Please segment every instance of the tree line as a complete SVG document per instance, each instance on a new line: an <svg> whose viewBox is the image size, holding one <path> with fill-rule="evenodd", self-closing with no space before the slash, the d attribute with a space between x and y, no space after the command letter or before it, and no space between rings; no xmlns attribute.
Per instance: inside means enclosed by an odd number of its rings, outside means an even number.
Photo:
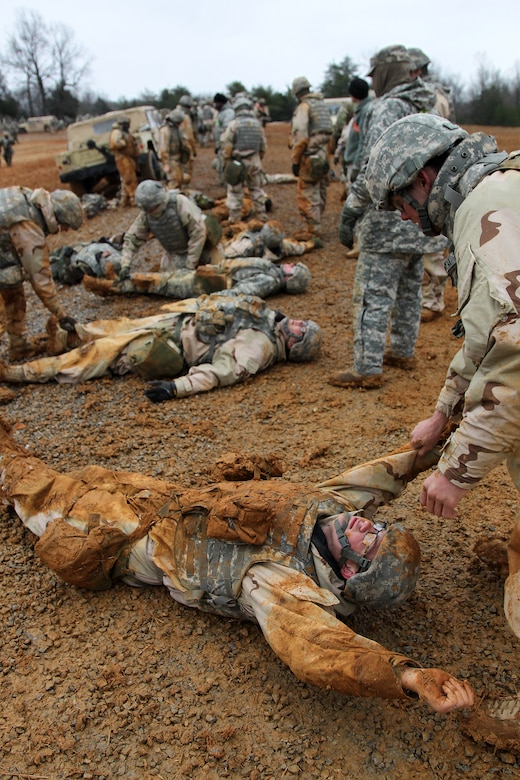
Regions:
<svg viewBox="0 0 520 780"><path fill-rule="evenodd" d="M37 11L24 9L18 12L14 30L8 38L5 50L0 57L0 116L19 119L23 116L53 115L66 122L74 121L78 116L93 115L144 104L170 109L176 106L182 93L200 100L211 99L211 95L198 95L182 84L160 90L159 94L145 93L133 98L111 101L90 91L81 89L89 71L90 59L83 47L75 41L74 31L62 23L48 24ZM454 77L442 78L440 74L432 74L432 78L450 90L455 104L457 121L463 124L513 126L520 126L520 72L518 68L513 78L508 80L489 64L482 63L470 86L466 88ZM230 97L240 91L246 91L258 98L264 98L269 106L271 117L274 121L287 121L291 118L296 102L289 88L284 92L274 91L270 86L254 85L248 88L238 80L225 86ZM347 56L339 63L331 63L326 69L323 81L317 88L326 97L346 97L349 81L359 73L359 67ZM17 86L10 88L8 84L8 75Z"/></svg>

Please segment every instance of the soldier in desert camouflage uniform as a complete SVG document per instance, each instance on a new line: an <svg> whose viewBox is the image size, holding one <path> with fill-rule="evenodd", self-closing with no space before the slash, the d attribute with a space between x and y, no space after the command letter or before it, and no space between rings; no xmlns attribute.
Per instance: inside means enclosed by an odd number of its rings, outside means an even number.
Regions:
<svg viewBox="0 0 520 780"><path fill-rule="evenodd" d="M182 189L185 182L183 168L183 162L192 156L192 149L183 127L185 116L180 108L177 108L167 114L159 130L159 156L170 187L177 189Z"/></svg>
<svg viewBox="0 0 520 780"><path fill-rule="evenodd" d="M240 222L245 189L247 186L252 202L256 219L266 219L266 195L263 189L265 177L262 167L262 162L266 149L265 135L261 124L254 116L252 100L244 95L237 95L233 102L235 118L231 120L220 139L221 150L224 167L224 178L227 184L227 204L229 211L229 219L231 223ZM236 177L234 171L235 167L240 172Z"/></svg>
<svg viewBox="0 0 520 780"><path fill-rule="evenodd" d="M297 193L297 203L298 209L306 224L306 228L309 233L319 236L321 231L321 219L326 205L328 178L333 129L330 113L319 92L311 92L311 85L306 77L298 77L293 80L292 91L298 102L292 118L291 126L292 170L294 175L298 176Z"/></svg>
<svg viewBox="0 0 520 780"><path fill-rule="evenodd" d="M352 185L341 215L340 241L352 249L356 227L359 249L353 297L354 339L354 367L335 373L329 380L332 384L343 387L379 388L383 381L383 362L407 369L414 365L414 351L420 323L421 289L423 278L423 253L442 250L447 242L441 237L426 239L415 225L401 222L398 214L377 212L371 203L365 184L365 170L370 150L384 130L399 118L414 113L432 111L435 101L435 93L432 87L417 79L410 81L410 58L404 46L390 46L377 53L371 60L372 87L379 99L372 101L365 119L363 137L361 138L363 162L359 175ZM390 351L385 354L389 321L390 325Z"/></svg>
<svg viewBox="0 0 520 780"><path fill-rule="evenodd" d="M373 149L367 171L367 183L373 201L382 209L400 209L404 220L411 220L430 233L443 233L453 242L455 263L449 271L457 280L460 322L457 332L464 335L464 345L452 360L433 415L415 426L411 440L421 454L433 446L437 434L450 418L462 412L462 420L443 451L436 472L424 481L420 501L429 511L439 516L453 518L457 516L456 507L468 491L505 459L516 486L520 491L520 261L518 250L520 239L520 152L498 154L495 139L482 133L471 134L447 120L435 116L420 115L403 119L388 129ZM512 630L520 638L520 521L508 541L509 576L505 584L505 613Z"/></svg>
<svg viewBox="0 0 520 780"><path fill-rule="evenodd" d="M134 205L135 192L138 184L137 175L137 168L138 148L134 136L129 132L130 124L130 117L124 116L114 123L109 140L109 149L114 155L116 165L120 176L121 184L121 189L120 202L122 206L130 206Z"/></svg>

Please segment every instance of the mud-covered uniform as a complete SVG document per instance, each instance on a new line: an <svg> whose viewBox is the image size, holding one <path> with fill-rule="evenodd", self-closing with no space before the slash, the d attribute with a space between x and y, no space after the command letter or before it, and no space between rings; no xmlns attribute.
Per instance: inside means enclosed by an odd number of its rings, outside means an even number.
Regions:
<svg viewBox="0 0 520 780"><path fill-rule="evenodd" d="M134 365L128 355L129 345L138 339L156 334L172 342L182 354L184 365L172 374L165 363L164 378L175 376L176 396L181 397L209 391L214 388L233 385L286 359L285 340L278 326L278 313L268 308L259 298L238 295L221 297L216 302L213 296L164 305L158 315L137 319L99 320L83 325L77 324L76 330L81 346L60 355L42 358L9 368L5 378L13 382L41 383L54 380L61 384L74 384L111 373L121 375L134 371ZM189 369L185 375L178 376L185 369Z"/></svg>
<svg viewBox="0 0 520 780"><path fill-rule="evenodd" d="M109 140L109 149L114 155L115 161L121 180L121 206L130 206L135 204L135 192L138 184L137 175L137 160L139 153L137 142L132 134L117 125L112 129Z"/></svg>
<svg viewBox="0 0 520 780"><path fill-rule="evenodd" d="M59 319L66 316L65 310L60 302L50 268L49 254L46 242L46 235L58 232L59 228L50 199L49 193L42 189L31 190L23 187L0 188L0 292L5 308L5 326L9 338L10 348L15 352L22 349L30 341L25 326L26 302L23 286L23 280L29 281L36 294L46 308Z"/></svg>
<svg viewBox="0 0 520 780"><path fill-rule="evenodd" d="M326 205L330 151L333 129L330 113L320 93L308 93L302 97L293 114L291 128L292 161L293 169L298 168L297 205L300 213L305 221L310 232L319 233L321 228L321 218Z"/></svg>
<svg viewBox="0 0 520 780"><path fill-rule="evenodd" d="M182 125L173 125L168 122L164 122L159 129L159 156L170 186L179 189L183 187L184 183L188 183L188 180L184 180L183 163L191 158L193 153L192 145Z"/></svg>
<svg viewBox="0 0 520 780"><path fill-rule="evenodd" d="M190 199L178 192L171 191L165 208L159 216L153 216L142 210L125 234L120 268L129 268L133 258L138 251L148 240L151 234L157 239L165 251L160 264L161 271L172 271L186 268L191 269L196 268L201 258L207 238L207 231L205 218L202 212Z"/></svg>
<svg viewBox="0 0 520 780"><path fill-rule="evenodd" d="M408 699L400 683L400 669L418 665L405 655L392 652L355 632L334 616L335 611L346 617L355 607L342 598L342 579L334 572L319 539L319 525L345 510L364 509L371 517L378 506L398 495L412 474L432 463L418 466L417 452L409 451L387 456L338 476L318 489L277 479L219 482L202 489L183 489L177 485L133 473L115 472L91 465L70 475L60 475L11 440L2 428L0 432L1 481L5 498L12 504L23 523L40 538L34 549L41 559L68 583L92 589L108 588L119 577L130 585L165 585L174 599L191 607L257 622L270 646L301 680L349 695Z"/></svg>

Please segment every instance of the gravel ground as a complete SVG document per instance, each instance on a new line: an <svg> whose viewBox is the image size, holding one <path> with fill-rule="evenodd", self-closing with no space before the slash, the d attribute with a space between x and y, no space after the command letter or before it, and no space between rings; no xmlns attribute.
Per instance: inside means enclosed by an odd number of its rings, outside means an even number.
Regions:
<svg viewBox="0 0 520 780"><path fill-rule="evenodd" d="M461 731L460 715L440 716L417 704L347 698L300 683L269 649L257 627L197 613L174 603L163 588L132 589L120 584L105 593L82 592L59 581L33 554L34 539L7 508L0 509L0 568L4 590L2 605L0 778L125 778L129 780L243 778L255 780L285 777L380 780L518 777L518 756L469 739ZM108 468L138 470L187 485L204 484L209 466L226 451L277 453L289 463L286 478L311 484L404 443L413 425L431 412L449 360L459 346L450 331L456 298L453 289L448 292L445 316L420 328L417 370L389 369L382 389L367 391L345 390L326 384L327 375L350 362L352 330L350 306L355 261L348 260L336 237L341 201L339 183L332 183L325 219L325 248L305 257L313 276L310 289L303 297L278 296L270 302L293 316L312 317L324 327L323 355L310 365L281 365L240 386L155 406L143 396L144 382L136 377L108 378L71 386L24 386L0 414L13 425L15 437L55 468L65 471L94 462ZM513 695L519 689L519 645L508 629L502 610L503 577L481 565L472 548L479 538L507 537L518 511L518 497L505 470L500 467L466 498L456 522L432 518L418 504L420 480L382 514L401 519L415 532L423 552L423 573L415 594L401 609L376 613L361 609L349 622L357 631L426 665L440 666L471 682L481 696ZM65 145L64 135L20 138L11 169L0 169L1 185L59 187L51 156ZM79 286L60 290L68 311L82 321L103 317L147 315L161 303L149 298L99 299ZM73 239L91 240L126 229L136 210L114 209L92 218ZM290 171L286 124L267 126L269 149L264 165L269 173ZM290 233L300 227L293 185L269 185L275 215ZM212 149L203 148L197 158L193 186L214 197L222 195L210 168ZM28 289L30 328L42 331L48 314ZM139 256L138 267L151 270L158 258L153 241ZM52 246L72 241L70 233L51 239ZM5 340L0 347L0 357L7 357Z"/></svg>

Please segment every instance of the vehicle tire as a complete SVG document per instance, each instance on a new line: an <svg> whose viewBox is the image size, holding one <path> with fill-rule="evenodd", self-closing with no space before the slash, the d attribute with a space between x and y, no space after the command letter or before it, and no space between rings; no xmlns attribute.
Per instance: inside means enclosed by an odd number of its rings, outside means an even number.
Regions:
<svg viewBox="0 0 520 780"><path fill-rule="evenodd" d="M73 181L69 183L69 187L73 194L80 198L87 192L86 188L83 182L79 181Z"/></svg>
<svg viewBox="0 0 520 780"><path fill-rule="evenodd" d="M158 180L162 180L165 178L162 166L154 150L150 149L148 152L147 158L145 162L140 165L140 179L143 180L147 179Z"/></svg>

